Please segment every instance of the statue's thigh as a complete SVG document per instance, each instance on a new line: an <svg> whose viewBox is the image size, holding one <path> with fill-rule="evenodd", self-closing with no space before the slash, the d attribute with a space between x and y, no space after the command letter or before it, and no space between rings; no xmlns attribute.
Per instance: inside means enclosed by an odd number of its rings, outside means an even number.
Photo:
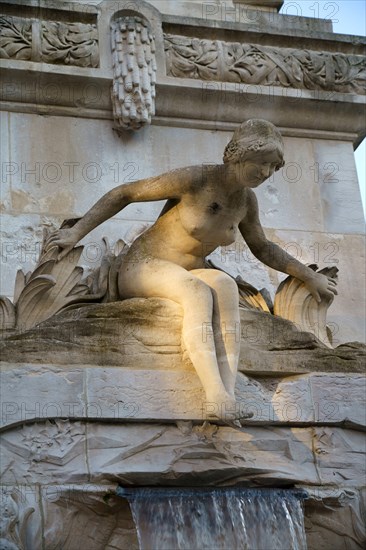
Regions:
<svg viewBox="0 0 366 550"><path fill-rule="evenodd" d="M238 288L235 280L229 275L222 271L215 269L197 269L191 271L192 274L201 280L217 293L219 297L221 295L230 296L238 300Z"/></svg>
<svg viewBox="0 0 366 550"><path fill-rule="evenodd" d="M195 299L203 299L208 293L211 297L211 291L208 285L194 274L175 264L166 261L155 259L147 259L137 262L126 262L121 268L118 279L119 291L121 298L142 297L156 297L167 298L180 303L184 302L195 297Z"/></svg>

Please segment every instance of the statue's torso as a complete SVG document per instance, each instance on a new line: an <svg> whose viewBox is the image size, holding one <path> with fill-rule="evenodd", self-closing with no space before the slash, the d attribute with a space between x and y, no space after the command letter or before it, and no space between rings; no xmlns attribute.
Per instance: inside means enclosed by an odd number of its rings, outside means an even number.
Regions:
<svg viewBox="0 0 366 550"><path fill-rule="evenodd" d="M238 224L246 217L248 200L248 189L243 186L231 185L229 181L221 182L214 178L206 182L200 182L193 191L182 196L179 201L173 201L164 208L165 212L150 229L137 238L131 247L129 254L131 259L140 260L147 256L158 258L178 264L187 269L195 269L203 266L204 258L219 246L231 245L235 241L238 230Z"/></svg>

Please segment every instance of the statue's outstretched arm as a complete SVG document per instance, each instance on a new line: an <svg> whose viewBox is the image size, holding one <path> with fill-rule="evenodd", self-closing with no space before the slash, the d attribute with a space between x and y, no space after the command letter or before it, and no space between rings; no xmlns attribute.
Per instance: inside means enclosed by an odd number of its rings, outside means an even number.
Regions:
<svg viewBox="0 0 366 550"><path fill-rule="evenodd" d="M258 212L258 203L255 194L250 190L248 202L248 213L239 225L240 232L254 255L267 266L287 274L295 277L303 282L316 300L320 303L322 296L328 299L333 299L336 293L336 281L321 274L314 271L294 258L277 245L267 239L260 222Z"/></svg>
<svg viewBox="0 0 366 550"><path fill-rule="evenodd" d="M86 235L96 227L119 212L128 205L134 202L155 201L167 199L179 199L185 193L190 191L197 183L199 176L199 167L189 167L171 171L167 173L154 177L136 181L136 182L120 185L108 192L71 228L60 229L51 234L46 246L48 247L56 245L63 249L59 256L59 260L64 256Z"/></svg>

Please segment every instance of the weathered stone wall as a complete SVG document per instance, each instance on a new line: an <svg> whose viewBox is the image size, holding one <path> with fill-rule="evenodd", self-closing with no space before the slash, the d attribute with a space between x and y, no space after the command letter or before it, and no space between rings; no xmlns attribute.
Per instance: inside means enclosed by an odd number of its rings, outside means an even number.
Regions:
<svg viewBox="0 0 366 550"><path fill-rule="evenodd" d="M112 68L110 21L124 16L126 6L108 2L58 4L58 9L46 9L38 24L31 3L21 9L15 0L4 8L2 69L3 73L2 134L2 219L1 294L12 297L16 269L28 270L34 266L43 225L58 225L63 219L82 215L101 195L117 184L153 175L181 166L220 162L224 148L237 124L250 117L267 118L279 126L285 137L285 156L287 164L258 190L261 220L268 236L302 261L339 266L339 296L329 311L329 320L337 343L364 339L364 221L352 147L362 139L363 65L361 38L331 34L330 22L277 14L278 2L266 8L237 3L235 9L226 2L215 6L200 2L131 2L155 37L154 53L157 67L156 84L147 83L155 89L155 114L144 128L136 132L116 130L126 122L112 122L112 105L117 118L119 97L126 98L128 83L121 79L125 92L111 100L110 87L113 78L118 79L118 63ZM132 239L137 227L153 222L162 206L159 202L130 206L85 238L84 265L95 265L100 255L98 245L101 237ZM240 274L255 286L266 287L273 293L282 275L266 268L254 259L241 240L231 247L218 250L214 260L234 274ZM171 36L183 44L167 48ZM233 77L222 71L226 63Z"/></svg>
<svg viewBox="0 0 366 550"><path fill-rule="evenodd" d="M80 216L99 198L116 184L161 173L177 167L199 163L213 163L221 159L223 150L230 138L230 132L151 126L134 135L120 137L112 130L110 121L12 113L2 113L5 131L3 163L9 162L9 170L14 170L14 174L6 174L2 198L2 279L1 294L12 296L16 269L27 271L34 267L42 234L42 225L58 224L64 219ZM329 318L337 343L364 339L363 317L364 239L362 233L363 217L351 143L287 137L285 141L285 153L288 165L257 190L262 223L269 238L283 246L288 252L304 263L317 263L321 266L337 265L339 269L339 295L329 311ZM88 235L84 240L83 265L95 266L101 256L100 238L107 236L112 243L121 238L129 241L141 227L154 221L162 207L162 202L131 205ZM283 275L267 268L254 258L240 239L235 245L220 249L214 255L215 261L234 275L238 274L258 288L267 287L273 293ZM42 138L21 139L22 133Z"/></svg>

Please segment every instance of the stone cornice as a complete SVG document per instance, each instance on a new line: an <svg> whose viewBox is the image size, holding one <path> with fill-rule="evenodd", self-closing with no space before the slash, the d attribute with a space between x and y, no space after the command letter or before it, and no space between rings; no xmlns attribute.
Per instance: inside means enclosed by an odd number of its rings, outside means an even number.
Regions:
<svg viewBox="0 0 366 550"><path fill-rule="evenodd" d="M221 22L161 14L147 2L135 0L136 12L112 11L109 2L101 2L98 7L60 2L23 2L13 1L3 5L5 31L2 39L3 57L0 61L2 73L2 108L6 110L70 116L113 119L112 104L115 115L124 111L124 119L120 118L119 128L136 128L149 122L152 114L152 122L186 127L226 129L249 117L267 118L287 131L328 136L334 132L333 139L351 139L356 146L364 135L363 115L365 102L362 80L357 80L357 73L365 42L364 38L295 29L257 27L241 23ZM153 54L156 65L156 78L149 82L144 79L143 62L150 63L151 52L139 57L139 30L134 36L136 44L128 55L136 56L134 84L131 89L118 62L117 48L113 69L110 25L116 20L122 26L127 17L146 22L155 39ZM216 60L209 61L203 72L173 71L164 50L164 33L192 43L205 45L211 41L214 50L220 50L221 74L217 76ZM232 44L242 55L244 51L258 52L273 70L269 79L258 73L253 77L232 76L223 65L226 50ZM135 105L151 114L131 117L122 109L139 89L139 101ZM185 52L182 61L194 67L196 59ZM154 97L156 91L156 104L145 104L141 97ZM127 37L122 34L119 48L127 48ZM116 90L112 103L110 90L113 81ZM25 23L25 41L22 37L22 18ZM317 70L312 69L314 62L320 64ZM292 55L297 68L288 60ZM322 62L327 73L322 75ZM295 35L297 49L293 48Z"/></svg>
<svg viewBox="0 0 366 550"><path fill-rule="evenodd" d="M188 36L197 35L197 29L201 30L199 36L210 37L214 34L219 39L224 36L228 39L237 40L244 36L248 39L264 44L272 44L285 47L294 45L294 38L296 38L296 45L301 48L308 48L323 51L338 51L344 53L365 54L366 40L364 36L340 34L316 28L316 19L293 16L292 26L275 27L270 19L262 21L258 25L254 22L239 22L224 20L219 22L215 20L188 17L174 16L167 14L162 14L162 21L165 32L170 32L178 27L185 32ZM311 29L298 27L296 22L300 19L308 19Z"/></svg>

